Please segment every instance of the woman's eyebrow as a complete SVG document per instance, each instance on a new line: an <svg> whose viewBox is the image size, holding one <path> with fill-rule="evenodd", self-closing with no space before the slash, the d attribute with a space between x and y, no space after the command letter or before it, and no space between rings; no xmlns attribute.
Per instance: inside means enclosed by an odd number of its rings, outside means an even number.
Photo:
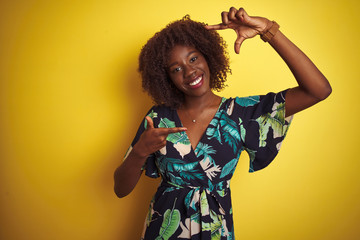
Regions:
<svg viewBox="0 0 360 240"><path fill-rule="evenodd" d="M198 51L194 50L192 51L191 51L185 56L188 57L192 54ZM178 64L178 62L174 62L167 67L169 68L177 64Z"/></svg>

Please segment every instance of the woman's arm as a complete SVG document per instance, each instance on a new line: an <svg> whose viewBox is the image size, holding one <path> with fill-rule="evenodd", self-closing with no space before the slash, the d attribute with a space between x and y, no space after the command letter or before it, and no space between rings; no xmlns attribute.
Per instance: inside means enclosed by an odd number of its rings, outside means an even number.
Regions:
<svg viewBox="0 0 360 240"><path fill-rule="evenodd" d="M270 45L274 48L286 63L292 72L298 84L298 86L289 90L286 95L286 100L285 107L287 116L292 115L313 105L329 96L332 90L330 84L324 76L306 55L288 39L285 36L281 31L277 31L273 38L269 41ZM255 37L268 31L274 23L265 18L248 16L243 8L237 9L233 7L227 12L222 12L222 23L215 25L207 26L207 29L212 30L233 29L237 34L237 38L235 42L235 52L239 53L242 42L246 39Z"/></svg>
<svg viewBox="0 0 360 240"><path fill-rule="evenodd" d="M169 134L179 132L186 131L187 129L183 127L169 128L154 128L153 121L148 115L146 118L147 122L147 128L141 135L139 139L123 162L115 171L114 176L114 190L116 194L119 198L124 197L132 191L136 185L141 175L142 171L141 169L149 155L159 150L166 145L166 139Z"/></svg>
<svg viewBox="0 0 360 240"><path fill-rule="evenodd" d="M298 86L289 90L286 95L286 100L285 104L286 114L288 117L321 101L328 97L331 93L332 89L328 81L325 77L308 57L279 30L269 42L270 44L278 53L287 64L294 76L298 84Z"/></svg>
<svg viewBox="0 0 360 240"><path fill-rule="evenodd" d="M136 149L132 149L128 156L125 159L121 165L115 170L114 175L114 191L119 198L125 197L133 190L137 183L142 173L141 169L145 162L147 157L140 154Z"/></svg>

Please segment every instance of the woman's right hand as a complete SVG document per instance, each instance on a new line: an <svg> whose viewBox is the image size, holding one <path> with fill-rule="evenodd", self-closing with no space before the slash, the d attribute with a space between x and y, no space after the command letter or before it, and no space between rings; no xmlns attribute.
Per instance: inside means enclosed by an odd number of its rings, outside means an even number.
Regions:
<svg viewBox="0 0 360 240"><path fill-rule="evenodd" d="M205 26L209 30L217 30L232 29L237 33L237 38L235 41L234 49L237 54L239 54L240 48L243 41L247 39L252 38L259 34L261 34L266 31L266 29L270 28L272 23L266 18L253 16L249 16L246 11L242 8L237 9L233 7L231 7L228 12L225 11L221 13L222 22L218 24Z"/></svg>
<svg viewBox="0 0 360 240"><path fill-rule="evenodd" d="M162 148L166 145L166 140L168 135L173 133L182 132L187 130L188 129L184 127L166 128L155 128L153 122L152 118L148 116L146 116L147 124L147 129L143 132L138 141L134 146L132 150L134 153L141 157L146 157Z"/></svg>

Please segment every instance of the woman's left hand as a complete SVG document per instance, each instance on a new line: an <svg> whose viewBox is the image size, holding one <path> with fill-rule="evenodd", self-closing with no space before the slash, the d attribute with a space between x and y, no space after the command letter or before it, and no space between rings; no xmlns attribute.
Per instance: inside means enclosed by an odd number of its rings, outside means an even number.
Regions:
<svg viewBox="0 0 360 240"><path fill-rule="evenodd" d="M236 53L239 54L242 42L246 39L255 37L255 36L264 32L271 27L271 21L265 18L261 17L255 17L249 16L243 8L238 9L231 7L228 12L222 12L221 17L222 15L222 23L214 25L209 25L205 27L209 30L215 30L232 29L236 32L237 36L234 47Z"/></svg>

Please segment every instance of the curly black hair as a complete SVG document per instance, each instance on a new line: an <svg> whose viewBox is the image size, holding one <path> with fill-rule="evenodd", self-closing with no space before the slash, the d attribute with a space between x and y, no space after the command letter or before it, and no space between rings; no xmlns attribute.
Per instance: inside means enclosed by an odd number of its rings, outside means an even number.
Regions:
<svg viewBox="0 0 360 240"><path fill-rule="evenodd" d="M169 24L163 29L155 34L143 47L139 56L139 71L142 77L142 87L152 98L156 105L164 105L170 107L177 108L184 102L184 94L178 90L171 80L167 72L167 63L170 52L176 45L180 45L193 47L199 51L205 58L208 64L210 71L210 88L217 91L221 90L226 86L225 84L227 73L231 73L229 66L229 60L226 43L220 35L215 31L206 29L204 23L198 22L191 20L189 14L180 19Z"/></svg>

